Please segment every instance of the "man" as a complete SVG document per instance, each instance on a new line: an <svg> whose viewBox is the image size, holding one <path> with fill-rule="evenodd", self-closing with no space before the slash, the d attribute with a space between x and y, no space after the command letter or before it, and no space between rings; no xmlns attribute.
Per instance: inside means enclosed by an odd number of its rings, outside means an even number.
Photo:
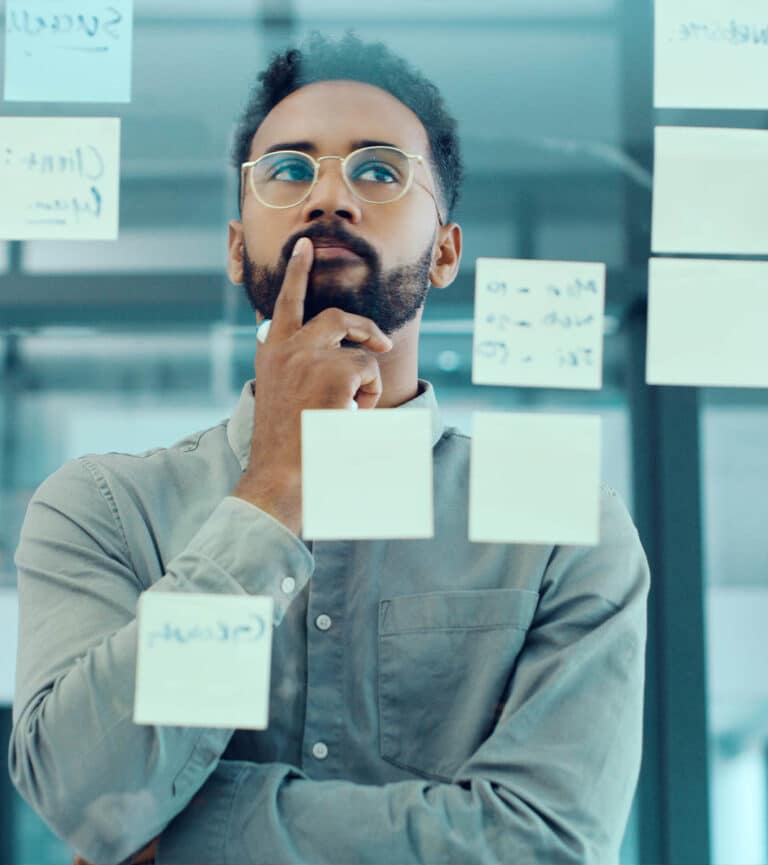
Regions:
<svg viewBox="0 0 768 865"><path fill-rule="evenodd" d="M348 36L337 46L315 37L305 50L275 57L244 115L235 150L241 172L241 219L230 224L229 276L245 285L259 320L271 319L269 334L256 352L255 373L229 422L148 454L91 456L67 463L41 486L30 505L17 554L21 626L11 763L13 782L53 829L91 863L157 862L163 865L243 865L247 863L547 863L615 863L636 782L640 756L647 566L635 529L615 494L602 490L600 544L593 548L469 543L467 534L469 440L440 422L433 388L417 376L418 330L427 289L448 287L460 266L461 230L450 218L462 173L455 128L434 86L388 51ZM261 732L133 725L137 599L146 591L271 594L276 606L269 729ZM302 542L301 535L300 415L304 409L353 407L428 407L433 415L435 537L424 541ZM360 500L379 493L360 477Z"/></svg>

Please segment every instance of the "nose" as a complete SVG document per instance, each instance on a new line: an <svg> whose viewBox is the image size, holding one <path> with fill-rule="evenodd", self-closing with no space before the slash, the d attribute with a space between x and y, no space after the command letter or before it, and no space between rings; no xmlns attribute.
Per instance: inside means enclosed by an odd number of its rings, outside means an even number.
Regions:
<svg viewBox="0 0 768 865"><path fill-rule="evenodd" d="M354 224L359 222L362 216L361 203L353 194L345 182L342 172L341 159L337 157L321 157L318 178L317 182L308 197L303 204L303 214L305 221L311 221L330 214L344 218Z"/></svg>

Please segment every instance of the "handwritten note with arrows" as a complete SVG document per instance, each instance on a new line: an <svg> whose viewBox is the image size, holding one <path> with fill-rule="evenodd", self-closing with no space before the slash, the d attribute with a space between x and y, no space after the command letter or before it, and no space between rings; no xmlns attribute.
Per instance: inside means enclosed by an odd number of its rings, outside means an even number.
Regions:
<svg viewBox="0 0 768 865"><path fill-rule="evenodd" d="M138 641L134 719L136 724L253 729L265 729L268 725L273 609L273 599L268 596L232 595L147 591L140 595L138 609Z"/></svg>
<svg viewBox="0 0 768 865"><path fill-rule="evenodd" d="M479 258L476 267L475 320L472 380L474 384L592 389L602 387L602 349L604 324L605 265L597 263L561 262Z"/></svg>
<svg viewBox="0 0 768 865"><path fill-rule="evenodd" d="M768 17L765 0L655 0L655 106L663 108L768 109Z"/></svg>
<svg viewBox="0 0 768 865"><path fill-rule="evenodd" d="M5 99L13 101L88 102L130 102L133 20L133 0L111 0L107 4L90 0L6 0L6 30Z"/></svg>
<svg viewBox="0 0 768 865"><path fill-rule="evenodd" d="M40 239L115 239L118 235L120 120L115 118L2 117L0 125L0 238L11 240Z"/></svg>

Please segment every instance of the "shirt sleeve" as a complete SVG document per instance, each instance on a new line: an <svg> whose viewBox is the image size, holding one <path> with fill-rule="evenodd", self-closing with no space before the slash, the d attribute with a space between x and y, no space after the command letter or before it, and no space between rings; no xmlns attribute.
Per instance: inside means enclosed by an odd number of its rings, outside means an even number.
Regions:
<svg viewBox="0 0 768 865"><path fill-rule="evenodd" d="M371 787L342 780L313 780L293 766L222 761L185 810L167 828L159 842L157 865L331 865L371 863L485 865L595 865L616 862L640 768L648 565L633 525L621 502L608 492L603 499L601 544L593 548L559 547L554 550L544 575L539 605L494 730L447 784L421 779Z"/></svg>
<svg viewBox="0 0 768 865"><path fill-rule="evenodd" d="M112 865L126 859L155 836L182 809L215 768L234 730L144 726L132 723L137 640L136 605L142 591L270 594L275 598L276 624L309 578L315 564L309 551L287 528L248 502L228 496L220 501L180 553L167 563L166 573L150 587L144 584L133 564L117 506L104 474L94 462L84 459L67 463L38 488L27 510L16 555L19 599L19 632L13 726L9 752L10 775L17 789L57 835L95 865Z"/></svg>

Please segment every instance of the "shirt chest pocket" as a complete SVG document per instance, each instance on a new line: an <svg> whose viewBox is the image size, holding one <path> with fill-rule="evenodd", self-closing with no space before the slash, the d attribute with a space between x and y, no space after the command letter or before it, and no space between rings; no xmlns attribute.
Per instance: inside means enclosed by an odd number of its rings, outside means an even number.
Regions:
<svg viewBox="0 0 768 865"><path fill-rule="evenodd" d="M379 602L378 675L380 757L398 766L435 779L449 780L493 729L504 693L539 600L535 592L512 589L455 591L396 597Z"/></svg>

